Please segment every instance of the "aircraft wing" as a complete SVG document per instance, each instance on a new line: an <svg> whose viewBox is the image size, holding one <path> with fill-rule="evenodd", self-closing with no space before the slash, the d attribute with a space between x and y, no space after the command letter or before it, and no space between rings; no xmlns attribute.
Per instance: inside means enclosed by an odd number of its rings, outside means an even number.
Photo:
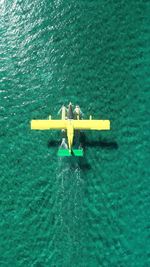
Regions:
<svg viewBox="0 0 150 267"><path fill-rule="evenodd" d="M73 128L77 130L110 130L110 121L108 120L73 120L72 123ZM36 130L48 130L52 129L56 130L67 129L68 121L69 120L31 120L31 129Z"/></svg>
<svg viewBox="0 0 150 267"><path fill-rule="evenodd" d="M108 120L75 120L74 119L73 124L74 129L85 130L110 130L110 121Z"/></svg>
<svg viewBox="0 0 150 267"><path fill-rule="evenodd" d="M65 120L31 120L31 129L36 130L43 130L56 129L54 130L59 129L57 130L61 129L65 129L67 124L67 121Z"/></svg>

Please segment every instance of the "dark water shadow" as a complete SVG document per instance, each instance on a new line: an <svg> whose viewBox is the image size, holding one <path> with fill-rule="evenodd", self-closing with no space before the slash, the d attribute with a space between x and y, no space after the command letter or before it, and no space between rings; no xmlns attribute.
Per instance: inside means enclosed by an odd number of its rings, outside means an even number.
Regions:
<svg viewBox="0 0 150 267"><path fill-rule="evenodd" d="M81 143L83 148L86 149L86 147L98 147L104 149L108 149L112 150L114 149L118 149L118 147L119 147L117 142L115 141L103 139L103 140L99 138L98 140L88 140L85 134L86 133L81 133L80 140Z"/></svg>
<svg viewBox="0 0 150 267"><path fill-rule="evenodd" d="M99 147L103 149L118 149L119 147L118 143L116 141L104 139L100 139L100 138L97 140L88 140L85 134L85 133L82 132L80 138L80 143L83 148L86 149L86 147ZM47 145L49 148L52 147L59 147L61 143L61 140L49 140L47 144Z"/></svg>
<svg viewBox="0 0 150 267"><path fill-rule="evenodd" d="M88 171L93 168L92 167L88 160L86 156L86 149L90 147L94 147L97 148L113 150L118 149L119 146L118 145L116 141L109 140L105 139L92 140L88 140L86 134L83 132L81 132L80 135L78 146L79 144L83 147L84 151L84 156L82 157L74 157L76 156L68 157L68 158L71 164L78 163L78 166L84 171ZM47 144L48 147L50 148L59 147L61 143L61 140L49 140ZM75 159L75 163L74 161Z"/></svg>
<svg viewBox="0 0 150 267"><path fill-rule="evenodd" d="M61 142L62 141L50 140L49 140L47 144L48 148L55 147L56 147L60 146Z"/></svg>
<svg viewBox="0 0 150 267"><path fill-rule="evenodd" d="M81 170L86 171L88 171L92 169L91 164L89 164L85 155L83 155L85 156L79 159L78 157L78 164Z"/></svg>
<svg viewBox="0 0 150 267"><path fill-rule="evenodd" d="M100 147L106 149L118 149L119 146L118 146L117 142L113 141L105 140L104 139L102 140L98 139L100 140L86 140L86 137L85 139L81 139L81 143L83 148L85 149L87 147ZM61 141L49 140L47 144L47 145L49 148L52 147L58 147L61 143Z"/></svg>

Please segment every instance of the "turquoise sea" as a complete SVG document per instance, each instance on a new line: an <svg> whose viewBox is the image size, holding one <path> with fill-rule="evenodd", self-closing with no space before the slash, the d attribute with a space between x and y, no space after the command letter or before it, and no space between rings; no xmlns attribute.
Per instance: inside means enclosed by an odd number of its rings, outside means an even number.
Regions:
<svg viewBox="0 0 150 267"><path fill-rule="evenodd" d="M150 0L42 0L0 0L0 113L1 117L0 144L1 159L0 170L0 267L150 267L150 131ZM85 158L58 158L56 154L61 140L61 132L47 131L30 131L30 119L45 119L51 114L53 118L58 118L58 111L63 104L67 105L70 101L74 104L79 104L84 114L84 118L88 118L90 114L96 119L109 119L111 123L111 131L105 132L85 132L84 140Z"/></svg>

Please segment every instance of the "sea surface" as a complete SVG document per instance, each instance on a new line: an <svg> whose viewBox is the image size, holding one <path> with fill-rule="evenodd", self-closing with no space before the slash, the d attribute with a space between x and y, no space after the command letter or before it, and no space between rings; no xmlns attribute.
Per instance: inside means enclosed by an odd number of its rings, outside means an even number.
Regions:
<svg viewBox="0 0 150 267"><path fill-rule="evenodd" d="M0 158L0 267L150 267L150 262L150 0L144 0L23 0L0 0L0 123ZM60 132L50 131L30 131L30 119L46 119L51 114L53 118L59 118L58 112L63 104L67 105L71 101L74 105L79 104L86 119L91 115L96 119L109 119L111 123L111 131L95 132L84 132L84 140L85 154L84 158L57 158L57 151L62 138Z"/></svg>

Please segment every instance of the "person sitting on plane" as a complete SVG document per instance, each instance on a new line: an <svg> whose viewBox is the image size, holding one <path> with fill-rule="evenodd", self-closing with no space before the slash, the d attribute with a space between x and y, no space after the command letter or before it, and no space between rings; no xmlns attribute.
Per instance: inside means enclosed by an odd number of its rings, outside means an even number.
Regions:
<svg viewBox="0 0 150 267"><path fill-rule="evenodd" d="M82 117L82 112L79 106L80 105L76 105L74 111L74 115L75 119L79 118L80 120Z"/></svg>

